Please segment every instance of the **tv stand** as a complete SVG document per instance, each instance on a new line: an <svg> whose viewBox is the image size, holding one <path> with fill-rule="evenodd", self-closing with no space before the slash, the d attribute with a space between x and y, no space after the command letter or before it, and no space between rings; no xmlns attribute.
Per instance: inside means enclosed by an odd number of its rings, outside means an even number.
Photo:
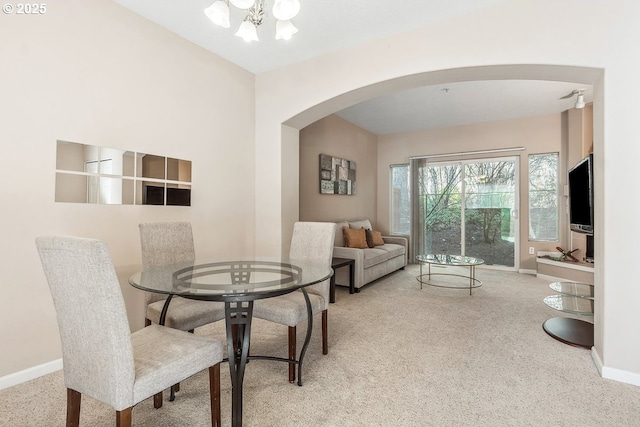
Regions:
<svg viewBox="0 0 640 427"><path fill-rule="evenodd" d="M550 283L549 287L559 294L549 296L544 299L544 303L551 308L564 312L582 316L593 316L593 308L594 286L590 284L566 281ZM593 323L578 319L563 317L555 317L543 322L543 330L552 337L568 345L590 349L594 344L594 334Z"/></svg>
<svg viewBox="0 0 640 427"><path fill-rule="evenodd" d="M537 259L537 269L536 276L543 279L551 281L561 281L565 280L586 283L594 283L594 263L585 262L559 261L544 257L546 255L553 257L559 256L557 252L545 252L539 251Z"/></svg>

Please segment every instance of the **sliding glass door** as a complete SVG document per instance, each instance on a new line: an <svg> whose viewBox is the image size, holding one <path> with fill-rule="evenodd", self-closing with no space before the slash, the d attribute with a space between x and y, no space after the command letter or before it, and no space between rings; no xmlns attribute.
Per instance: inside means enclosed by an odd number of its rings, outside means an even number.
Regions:
<svg viewBox="0 0 640 427"><path fill-rule="evenodd" d="M439 253L458 254L482 258L489 265L515 267L518 230L518 175L516 158L506 158L475 160L441 163L428 163L423 159L412 160L413 202L413 224L412 228L413 248L415 254Z"/></svg>

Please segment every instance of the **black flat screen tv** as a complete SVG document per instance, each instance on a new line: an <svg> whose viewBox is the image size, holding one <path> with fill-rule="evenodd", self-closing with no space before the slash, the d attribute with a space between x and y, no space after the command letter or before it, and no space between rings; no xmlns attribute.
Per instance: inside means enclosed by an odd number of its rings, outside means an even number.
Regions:
<svg viewBox="0 0 640 427"><path fill-rule="evenodd" d="M593 235L594 217L593 194L593 156L589 155L583 159L568 171L569 197L569 206L570 228L573 231L590 235Z"/></svg>

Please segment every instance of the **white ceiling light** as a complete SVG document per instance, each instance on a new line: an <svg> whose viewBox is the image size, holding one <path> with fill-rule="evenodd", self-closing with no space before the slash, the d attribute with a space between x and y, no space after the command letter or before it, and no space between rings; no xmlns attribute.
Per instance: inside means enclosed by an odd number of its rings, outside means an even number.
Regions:
<svg viewBox="0 0 640 427"><path fill-rule="evenodd" d="M289 20L295 17L299 13L300 9L300 4L298 0L275 0L272 12L274 17L279 20Z"/></svg>
<svg viewBox="0 0 640 427"><path fill-rule="evenodd" d="M241 23L241 24L238 30L235 35L242 38L246 42L259 41L257 34L257 30L255 25L250 22L246 20Z"/></svg>
<svg viewBox="0 0 640 427"><path fill-rule="evenodd" d="M276 35L275 37L278 41L280 39L285 40L289 40L294 34L298 32L298 30L293 24L290 20L283 20L285 21L278 20L276 23Z"/></svg>
<svg viewBox="0 0 640 427"><path fill-rule="evenodd" d="M227 2L223 0L216 1L210 6L204 10L205 15L215 24L222 27L226 28L230 28L229 12L229 8Z"/></svg>
<svg viewBox="0 0 640 427"><path fill-rule="evenodd" d="M243 9L248 9L255 4L255 0L230 0L233 5L238 8Z"/></svg>
<svg viewBox="0 0 640 427"><path fill-rule="evenodd" d="M585 89L576 89L558 99L562 100L567 99L576 96L576 101L574 105L574 108L579 109L581 109L585 107L584 93Z"/></svg>
<svg viewBox="0 0 640 427"><path fill-rule="evenodd" d="M236 7L248 11L238 30L235 34L248 42L253 41L258 41L257 29L263 22L265 15L264 8L265 0L216 0L213 4L204 10L205 15L215 24L225 28L230 28L230 17L229 2ZM300 9L300 4L298 0L274 0L273 15L277 20L276 25L276 33L275 38L278 40L289 40L298 30L290 20L297 15Z"/></svg>

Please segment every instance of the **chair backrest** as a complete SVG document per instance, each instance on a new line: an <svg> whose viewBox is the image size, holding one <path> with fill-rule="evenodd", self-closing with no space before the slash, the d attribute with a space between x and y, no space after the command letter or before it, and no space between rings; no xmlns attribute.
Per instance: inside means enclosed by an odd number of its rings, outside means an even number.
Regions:
<svg viewBox="0 0 640 427"><path fill-rule="evenodd" d="M127 407L132 405L135 374L134 360L130 329L120 286L106 243L97 240L64 236L49 236L36 238L36 244L55 307L62 347L65 386L115 407Z"/></svg>
<svg viewBox="0 0 640 427"><path fill-rule="evenodd" d="M144 269L159 266L169 265L176 263L193 261L195 258L195 253L191 223L185 222L160 222L158 223L142 223L139 225L141 244L142 265ZM146 293L145 298L147 304L167 298L161 294L151 293Z"/></svg>
<svg viewBox="0 0 640 427"><path fill-rule="evenodd" d="M332 259L335 231L335 223L321 222L296 222L294 225L289 257L292 259L299 259L319 262L331 267ZM321 295L325 300L328 307L329 295L329 280L319 284L313 285L307 288L308 291Z"/></svg>

